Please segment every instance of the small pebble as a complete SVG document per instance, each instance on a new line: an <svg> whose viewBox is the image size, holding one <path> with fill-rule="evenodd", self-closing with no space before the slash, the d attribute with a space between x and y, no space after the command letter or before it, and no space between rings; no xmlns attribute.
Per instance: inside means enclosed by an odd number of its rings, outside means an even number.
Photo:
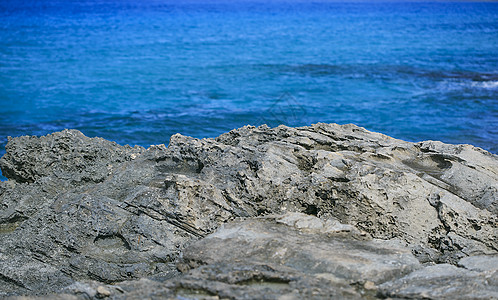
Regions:
<svg viewBox="0 0 498 300"><path fill-rule="evenodd" d="M375 290L376 288L375 282L374 284L372 281L366 281L364 284L364 288L367 290Z"/></svg>
<svg viewBox="0 0 498 300"><path fill-rule="evenodd" d="M98 286L97 291L97 296L101 298L109 297L111 294L111 292L103 286Z"/></svg>

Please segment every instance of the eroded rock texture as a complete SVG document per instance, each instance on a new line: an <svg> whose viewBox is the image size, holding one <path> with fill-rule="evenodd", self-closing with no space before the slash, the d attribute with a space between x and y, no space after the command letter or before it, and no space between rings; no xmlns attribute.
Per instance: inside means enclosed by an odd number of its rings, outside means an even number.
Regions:
<svg viewBox="0 0 498 300"><path fill-rule="evenodd" d="M498 298L496 261L498 253L498 156L469 145L449 145L437 142L408 143L352 125L317 124L310 127L292 128L282 126L275 128L246 126L212 139L199 140L177 134L172 136L168 147L160 145L147 148L123 146L98 138L89 138L72 129L42 137L22 137L9 140L6 154L0 161L2 172L9 180L0 184L0 296L57 294L61 298L155 298L241 299L366 298L483 299Z"/></svg>

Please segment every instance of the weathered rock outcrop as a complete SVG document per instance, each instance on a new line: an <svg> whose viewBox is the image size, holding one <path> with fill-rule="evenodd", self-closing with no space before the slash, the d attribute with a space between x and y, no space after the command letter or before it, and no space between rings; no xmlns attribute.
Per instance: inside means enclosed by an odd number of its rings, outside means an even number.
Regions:
<svg viewBox="0 0 498 300"><path fill-rule="evenodd" d="M318 124L309 127L293 128L282 126L275 128L246 126L212 139L195 139L177 134L171 137L169 146L159 145L148 148L123 146L98 138L89 138L72 129L42 137L23 137L10 139L0 166L8 181L0 183L0 296L57 294L61 298L173 298L288 299L340 297L345 299L372 298L498 298L498 274L496 266L498 257L498 156L469 145L449 145L437 142L408 143L352 125Z"/></svg>

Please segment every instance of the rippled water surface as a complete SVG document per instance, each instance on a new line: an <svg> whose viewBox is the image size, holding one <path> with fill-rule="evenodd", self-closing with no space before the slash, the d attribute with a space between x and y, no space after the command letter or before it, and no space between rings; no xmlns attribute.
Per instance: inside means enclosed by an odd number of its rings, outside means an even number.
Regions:
<svg viewBox="0 0 498 300"><path fill-rule="evenodd" d="M498 154L498 3L358 3L275 1L266 2L234 1L228 2L214 1L194 2L158 0L154 1L30 1L2 0L0 6L0 153L4 153L7 136L41 135L67 128L76 128L91 136L99 136L121 143L148 145L168 142L170 135L178 132L196 137L214 137L226 131L248 124L291 125L307 125L318 122L352 123L399 138L412 141L431 139L452 143L470 143Z"/></svg>

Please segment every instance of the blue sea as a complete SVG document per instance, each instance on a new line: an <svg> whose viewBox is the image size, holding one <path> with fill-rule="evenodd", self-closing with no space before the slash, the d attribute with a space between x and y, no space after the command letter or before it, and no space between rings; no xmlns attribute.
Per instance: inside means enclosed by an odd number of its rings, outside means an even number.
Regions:
<svg viewBox="0 0 498 300"><path fill-rule="evenodd" d="M0 0L0 155L4 155L7 136L43 135L66 128L78 129L88 136L98 136L124 144L147 146L153 144L167 143L171 134L180 133L200 138L209 137L249 124L302 126L320 122L351 123L407 141L439 140L449 143L469 143L498 154L498 2L371 2L303 1L199 0L193 1L139 0Z"/></svg>

